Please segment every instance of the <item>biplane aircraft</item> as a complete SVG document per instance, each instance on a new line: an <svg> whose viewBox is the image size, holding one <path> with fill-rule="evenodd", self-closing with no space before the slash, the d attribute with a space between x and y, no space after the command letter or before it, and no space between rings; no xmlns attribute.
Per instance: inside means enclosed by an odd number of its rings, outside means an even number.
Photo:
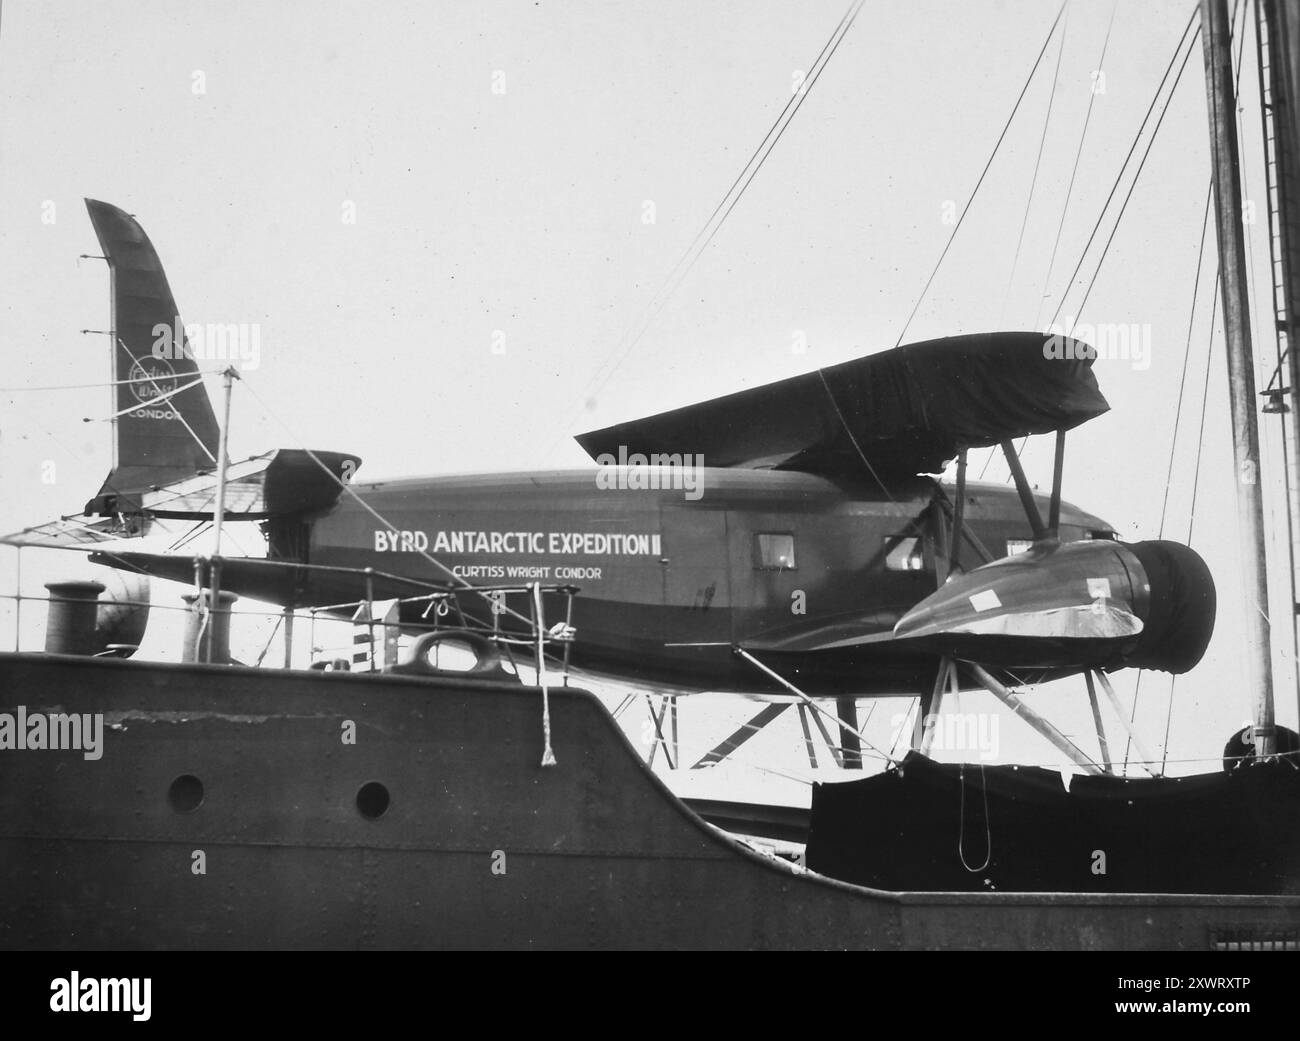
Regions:
<svg viewBox="0 0 1300 1041"><path fill-rule="evenodd" d="M1107 410L1085 344L1008 331L916 343L577 437L596 470L419 478L366 484L351 479L361 460L347 453L283 449L229 465L224 484L224 520L261 522L267 557L220 559L220 588L292 609L411 594L413 584L466 588L537 582L574 587L572 665L672 690L771 692L794 689L811 698L927 693L1139 666L1184 673L1202 657L1214 626L1215 590L1207 567L1190 548L1166 541L1123 543L1109 524L1061 500L1066 432ZM190 350L158 351L158 328L180 327L177 306L154 248L136 220L115 206L86 202L112 276L116 414L115 466L81 517L28 530L9 541L56 544L72 539L104 543L92 559L117 568L189 583L196 579L193 556L134 551L128 542L158 519L211 520L215 509L220 431ZM1055 479L1048 495L1033 492L1020 465L1014 440L1043 433L1056 435ZM967 452L1001 445L1015 487L966 480ZM956 481L939 477L956 459Z"/></svg>

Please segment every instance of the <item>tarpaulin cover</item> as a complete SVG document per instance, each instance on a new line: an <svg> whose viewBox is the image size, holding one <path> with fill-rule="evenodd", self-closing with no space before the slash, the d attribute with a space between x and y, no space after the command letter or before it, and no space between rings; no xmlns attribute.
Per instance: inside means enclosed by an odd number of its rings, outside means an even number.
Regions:
<svg viewBox="0 0 1300 1041"><path fill-rule="evenodd" d="M912 344L654 416L579 435L577 440L592 457L644 455L703 455L703 465L722 467L774 466L830 475L877 475L882 480L938 471L963 448L987 447L1011 438L1072 428L1109 410L1091 370L1092 348L1071 339L1023 331L961 336Z"/></svg>
<svg viewBox="0 0 1300 1041"><path fill-rule="evenodd" d="M832 878L887 890L1300 894L1300 838L1292 825L1300 816L1300 772L1287 761L1245 766L1231 772L1176 778L1073 777L1068 793L1058 772L1038 768L972 764L940 764L913 751L899 769L858 781L813 785L807 867Z"/></svg>

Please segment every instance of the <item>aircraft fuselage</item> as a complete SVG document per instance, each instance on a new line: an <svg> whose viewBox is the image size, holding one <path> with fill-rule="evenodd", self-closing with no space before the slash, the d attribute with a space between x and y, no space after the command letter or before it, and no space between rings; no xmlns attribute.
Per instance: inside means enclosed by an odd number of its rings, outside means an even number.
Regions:
<svg viewBox="0 0 1300 1041"><path fill-rule="evenodd" d="M924 477L889 490L848 488L822 477L790 471L705 469L700 494L677 487L600 486L594 471L455 476L380 482L357 487L358 495L393 527L386 526L349 496L309 522L296 557L315 565L370 569L436 583L448 578L429 556L475 586L523 585L530 582L580 587L574 603L573 665L689 689L763 691L772 685L730 650L755 641L778 647L783 635L844 626L860 631L888 632L904 612L936 589L948 531L935 504L936 481ZM766 657L803 690L815 694L913 692L933 678L934 660L851 651L809 654L773 650ZM1032 538L1021 504L1010 486L971 483L967 488L965 527L972 537L958 548L957 563L968 570L984 562L972 541L998 559ZM1064 504L1060 535L1063 542L1113 535L1104 521ZM320 605L349 599L349 591L314 571L297 603ZM375 596L413 594L376 580ZM518 593L506 602L518 611L527 609ZM955 489L941 485L950 501Z"/></svg>

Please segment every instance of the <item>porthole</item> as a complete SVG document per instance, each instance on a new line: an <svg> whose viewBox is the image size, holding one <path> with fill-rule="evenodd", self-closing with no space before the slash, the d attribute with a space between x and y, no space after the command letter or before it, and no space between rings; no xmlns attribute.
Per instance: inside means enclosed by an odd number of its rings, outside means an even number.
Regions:
<svg viewBox="0 0 1300 1041"><path fill-rule="evenodd" d="M187 774L178 776L170 785L167 796L169 804L173 810L179 813L190 813L196 810L203 802L205 793L203 784L196 776Z"/></svg>
<svg viewBox="0 0 1300 1041"><path fill-rule="evenodd" d="M388 789L381 782L371 781L361 786L357 793L356 804L361 815L367 819L374 820L382 817L389 807L390 797Z"/></svg>

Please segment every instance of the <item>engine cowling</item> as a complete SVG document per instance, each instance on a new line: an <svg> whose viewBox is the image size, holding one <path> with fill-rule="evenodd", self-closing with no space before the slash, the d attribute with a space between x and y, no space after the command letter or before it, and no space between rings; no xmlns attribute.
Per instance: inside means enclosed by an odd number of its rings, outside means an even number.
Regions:
<svg viewBox="0 0 1300 1041"><path fill-rule="evenodd" d="M1207 565L1191 548L1164 540L1130 544L1105 540L1065 543L1043 540L1024 552L951 577L944 587L907 612L894 628L895 638L920 643L940 653L1005 667L1086 668L1144 667L1174 673L1187 672L1202 659L1213 631L1216 609L1215 587Z"/></svg>

